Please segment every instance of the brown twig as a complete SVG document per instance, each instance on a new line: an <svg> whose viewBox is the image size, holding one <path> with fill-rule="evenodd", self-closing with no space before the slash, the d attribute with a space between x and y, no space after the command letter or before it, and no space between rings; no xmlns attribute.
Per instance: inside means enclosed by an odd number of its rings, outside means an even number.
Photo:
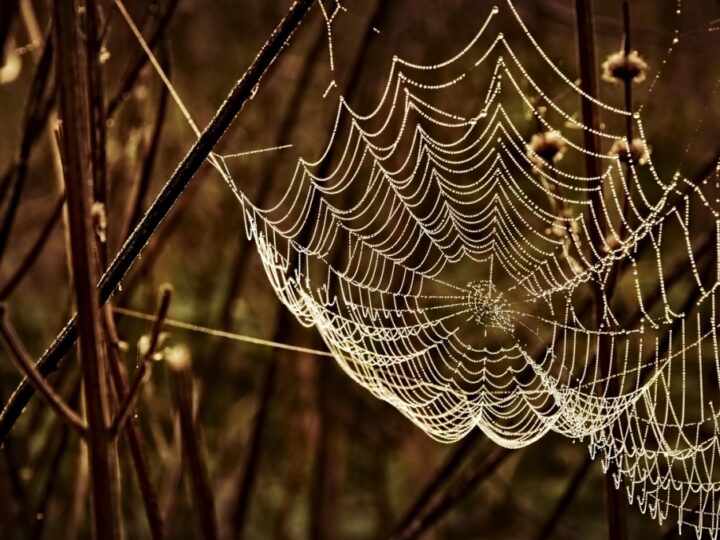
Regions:
<svg viewBox="0 0 720 540"><path fill-rule="evenodd" d="M47 382L36 370L30 358L29 354L20 340L6 314L5 306L0 304L0 332L11 358L24 376L29 378L32 383L52 410L82 436L86 436L87 428L84 423L74 410L49 386Z"/></svg>
<svg viewBox="0 0 720 540"><path fill-rule="evenodd" d="M173 400L179 416L183 452L190 477L193 496L200 521L202 535L205 540L215 540L218 536L214 502L208 476L207 468L200 444L201 435L193 417L193 386L190 353L186 348L178 346L168 353L166 359L169 368Z"/></svg>
<svg viewBox="0 0 720 540"><path fill-rule="evenodd" d="M148 63L148 57L143 51L139 51L134 60L129 63L126 69L125 74L119 87L115 94L108 102L105 112L106 118L112 118L117 109L127 98L143 68ZM160 18L154 31L146 41L150 49L154 49L164 34L180 0L170 0L164 12Z"/></svg>
<svg viewBox="0 0 720 540"><path fill-rule="evenodd" d="M55 447L48 459L41 460L48 463L44 482L40 484L39 493L37 497L37 502L35 506L35 519L32 532L30 538L41 539L44 526L47 521L47 513L51 496L59 478L57 472L60 468L68 446L70 432L67 425L63 423L60 426L60 432L59 437L52 436L47 439L55 441ZM76 377L71 381L72 393L69 402L72 406L76 406L80 392L80 379Z"/></svg>
<svg viewBox="0 0 720 540"><path fill-rule="evenodd" d="M139 176L129 200L126 220L121 232L120 238L127 238L142 216L143 206L151 181L154 168L156 162L164 125L169 97L169 89L163 84L160 89L158 102L155 108L156 114L150 134L150 140L141 167ZM163 41L160 47L159 60L169 79L171 75L171 66L166 42Z"/></svg>
<svg viewBox="0 0 720 540"><path fill-rule="evenodd" d="M469 433L451 454L415 499L403 516L397 523L393 530L392 537L400 535L402 531L406 530L412 522L416 521L428 504L437 494L442 487L447 484L450 480L464 464L469 455L476 449L483 438L479 429L474 429Z"/></svg>
<svg viewBox="0 0 720 540"><path fill-rule="evenodd" d="M575 0L580 74L580 86L584 94L581 98L582 117L585 128L583 132L584 149L586 153L586 173L589 178L590 202L589 212L595 215L590 216L588 222L595 222L599 225L590 228L590 259L593 264L597 262L606 244L606 224L601 213L603 202L602 180L600 174L600 166L597 156L601 153L596 134L600 127L600 121L596 103L592 99L598 97L597 70L595 47L595 32L592 0ZM611 469L607 471L605 478L607 505L607 516L609 537L614 540L624 540L627 536L627 529L625 513L626 507L619 490L615 488L613 477L615 471ZM607 341L603 336L598 336L597 355L603 377L607 377L613 371L614 357ZM603 294L612 297L612 291L604 290L602 283L597 283L593 286L595 322L597 326L602 325L604 314ZM609 382L608 394L612 396L620 394L616 377Z"/></svg>
<svg viewBox="0 0 720 540"><path fill-rule="evenodd" d="M106 365L100 319L97 284L97 266L94 254L90 191L94 180L93 160L95 139L91 136L89 92L86 51L82 44L83 38L93 41L94 37L87 33L93 30L93 25L84 24L82 35L77 16L80 5L78 1L56 0L53 4L54 25L58 63L58 73L62 121L63 159L68 206L72 267L83 373L83 384L88 420L88 441L90 460L94 532L97 537L110 540L119 540L121 535L118 508L118 495L115 475L116 459L112 440L107 429L109 418L109 398L105 369Z"/></svg>
<svg viewBox="0 0 720 540"><path fill-rule="evenodd" d="M434 502L428 510L410 523L400 532L391 538L398 540L410 540L418 537L439 520L460 501L467 497L482 481L493 474L506 458L513 454L512 450L495 446L488 455L474 466L469 468L466 474L454 485L448 488L446 492Z"/></svg>
<svg viewBox="0 0 720 540"><path fill-rule="evenodd" d="M562 516L570 504L573 500L591 468L593 461L588 453L576 472L571 479L566 489L560 498L552 513L537 536L535 540L546 540L551 538Z"/></svg>
<svg viewBox="0 0 720 540"><path fill-rule="evenodd" d="M53 101L55 92L48 92L53 56L53 47L50 39L46 36L42 52L37 63L24 109L20 134L20 142L15 159L3 178L3 191L10 190L9 199L6 205L6 211L0 224L0 261L3 258L15 219L21 196L26 183L29 157L34 142L46 121Z"/></svg>
<svg viewBox="0 0 720 540"><path fill-rule="evenodd" d="M138 422L131 416L130 420L124 423L124 433L130 454L131 461L142 498L151 536L155 540L161 540L165 538L165 522L160 511L157 492L151 478L150 467L142 431ZM124 400L129 391L128 375L123 362L120 346L120 342L110 309L102 309L109 343L109 370L112 382L118 401Z"/></svg>
<svg viewBox="0 0 720 540"><path fill-rule="evenodd" d="M197 171L247 101L254 95L260 81L282 51L312 5L315 0L296 0L288 14L278 26L246 72L233 88L228 97L201 135L186 155L113 261L98 283L99 300L102 304L108 300L174 204L191 181ZM77 338L78 318L74 316L66 325L37 363L37 370L45 376L54 371ZM31 398L34 391L27 381L23 381L16 389L0 415L0 445L5 438Z"/></svg>
<svg viewBox="0 0 720 540"><path fill-rule="evenodd" d="M15 270L0 289L0 302L6 300L14 291L26 276L38 258L49 239L62 214L63 206L65 202L65 195L61 194L54 207L52 212L43 226L36 240L32 245L24 258Z"/></svg>
<svg viewBox="0 0 720 540"><path fill-rule="evenodd" d="M110 437L116 437L119 431L123 428L128 417L133 410L141 387L146 379L154 359L155 353L159 342L160 332L168 311L173 289L168 285L163 285L160 291L160 299L148 342L140 354L140 362L134 374L128 389L119 406L110 428Z"/></svg>

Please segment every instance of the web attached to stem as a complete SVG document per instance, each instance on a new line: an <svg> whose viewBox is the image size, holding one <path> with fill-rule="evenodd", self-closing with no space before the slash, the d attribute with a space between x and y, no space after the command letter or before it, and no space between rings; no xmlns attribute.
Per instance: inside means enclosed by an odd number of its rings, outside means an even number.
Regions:
<svg viewBox="0 0 720 540"><path fill-rule="evenodd" d="M395 57L382 100L371 114L359 115L341 100L335 127L324 155L316 162L299 161L283 199L272 208L257 208L239 191L249 237L254 240L269 279L279 298L304 325L316 327L342 368L358 383L393 405L436 440L455 441L477 426L498 444L516 448L532 443L551 430L583 441L621 476L630 498L662 520L671 511L701 529L717 530L716 492L720 487L714 465L718 450L718 418L713 401L720 372L716 315L718 270L718 174L695 185L679 176L667 180L660 178L648 156L641 117L593 99L605 118L631 119L641 145L636 152L595 155L602 165L600 178L587 178L582 171L587 150L565 131L590 129L554 102L531 77L503 35L490 35L496 8L471 43L456 56L435 65L417 65ZM491 68L487 91L473 114L465 114L435 104L452 102L453 91ZM511 116L519 107L532 111L539 131L530 144ZM575 94L582 93L531 40L539 60ZM626 144L624 132L595 131L604 148ZM512 6L507 7L531 39ZM599 189L601 205L590 202Z"/></svg>
<svg viewBox="0 0 720 540"><path fill-rule="evenodd" d="M358 383L390 403L433 438L453 442L477 427L499 444L513 448L524 447L552 431L586 443L642 510L663 521L671 512L678 521L717 535L720 473L713 468L720 452L716 399L720 377L717 312L720 265L720 170L693 182L679 175L662 179L651 161L641 117L586 95L543 53L509 1L503 8L528 39L537 62L572 94L595 102L607 126L595 131L549 97L521 62L503 34L493 33L495 7L471 42L451 59L429 66L394 58L381 101L370 114L359 115L341 97L336 121L324 154L316 161L299 160L282 199L270 208L258 208L234 185L225 157L213 153L212 160L241 204L248 238L254 240L269 281L280 299L302 324L316 328L341 367ZM604 152L592 155L580 141L582 132L593 131ZM518 127L518 111L529 111L535 123L534 135ZM584 163L589 154L601 164L599 178L586 177ZM467 112L467 86L484 89L471 112ZM638 140L626 141L628 119Z"/></svg>

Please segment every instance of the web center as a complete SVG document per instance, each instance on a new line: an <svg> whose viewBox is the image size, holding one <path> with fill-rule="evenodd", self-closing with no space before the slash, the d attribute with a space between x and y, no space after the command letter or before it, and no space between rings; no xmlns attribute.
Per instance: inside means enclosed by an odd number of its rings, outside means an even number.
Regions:
<svg viewBox="0 0 720 540"><path fill-rule="evenodd" d="M508 332L512 330L512 325L508 309L509 307L501 292L489 281L480 281L468 283L467 305L470 311L470 319L480 326L486 329L491 328L497 328Z"/></svg>

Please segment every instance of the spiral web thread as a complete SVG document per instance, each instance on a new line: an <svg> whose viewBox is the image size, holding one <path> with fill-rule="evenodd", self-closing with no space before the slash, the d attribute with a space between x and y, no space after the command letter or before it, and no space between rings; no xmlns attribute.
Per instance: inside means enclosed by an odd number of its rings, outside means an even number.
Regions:
<svg viewBox="0 0 720 540"><path fill-rule="evenodd" d="M662 522L669 516L716 537L719 527L716 494L720 489L718 418L714 402L720 380L716 306L720 260L720 168L695 184L678 174L664 180L654 169L640 116L592 99L607 122L601 131L591 130L547 95L524 67L503 34L491 33L500 8L494 7L472 42L451 59L434 65L418 65L395 57L379 105L368 115L357 114L341 97L336 122L324 154L314 163L300 158L282 200L268 209L255 206L235 185L226 160L253 152L211 156L210 161L228 183L242 207L248 238L254 241L271 285L280 299L302 324L315 327L346 374L379 398L388 401L435 440L454 442L476 427L502 446L517 448L533 443L550 430L587 443L591 453L600 455L606 471L611 465L630 500ZM580 142L582 130L594 131L604 150L626 144L624 126L629 117L639 138L639 150L625 158L617 152L593 155L602 163L600 179L583 174L586 151ZM579 98L583 93L539 48L510 1L502 7L530 42L538 63ZM467 85L484 90L471 114L463 111L453 93ZM541 137L535 145L519 126L518 110L530 111ZM599 208L590 203L592 190L602 191Z"/></svg>

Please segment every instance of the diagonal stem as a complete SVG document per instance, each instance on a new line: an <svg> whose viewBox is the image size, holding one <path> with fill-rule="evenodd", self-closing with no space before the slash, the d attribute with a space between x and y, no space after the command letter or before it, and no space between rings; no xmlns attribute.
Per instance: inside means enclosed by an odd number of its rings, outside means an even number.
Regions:
<svg viewBox="0 0 720 540"><path fill-rule="evenodd" d="M47 381L36 370L25 347L20 340L13 326L7 317L4 305L0 305L0 332L12 359L17 365L24 376L28 377L33 385L40 393L43 398L59 417L65 421L82 436L86 436L87 428L83 421L78 415L49 385Z"/></svg>
<svg viewBox="0 0 720 540"><path fill-rule="evenodd" d="M315 0L297 0L263 47L249 68L233 88L227 98L193 146L182 160L140 222L126 241L98 283L99 303L104 304L114 292L153 234L247 101L254 95L255 88L287 43ZM77 339L78 321L74 315L39 360L36 367L44 377L53 372ZM0 414L0 445L4 441L34 393L29 381L23 379Z"/></svg>

